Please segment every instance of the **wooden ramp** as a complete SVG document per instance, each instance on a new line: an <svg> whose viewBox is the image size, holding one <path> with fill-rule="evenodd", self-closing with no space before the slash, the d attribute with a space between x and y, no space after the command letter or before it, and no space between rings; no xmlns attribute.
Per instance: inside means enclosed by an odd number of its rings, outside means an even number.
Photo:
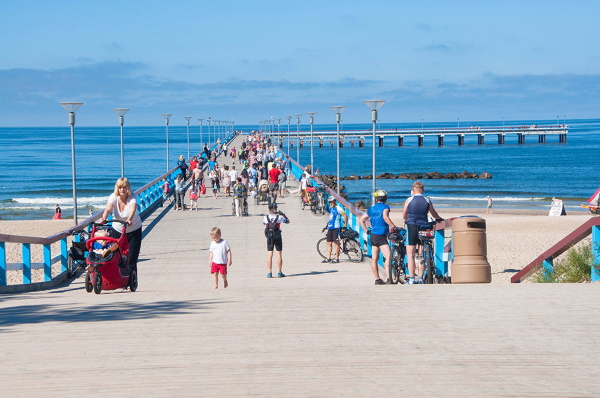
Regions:
<svg viewBox="0 0 600 398"><path fill-rule="evenodd" d="M600 289L598 284L564 285L537 285L533 284L374 286L367 258L363 264L321 264L315 246L326 218L300 210L298 195L282 198L280 207L293 221L284 228L284 278L267 279L265 241L261 221L267 205L250 204L250 217L231 217L231 198L201 198L199 211L174 212L170 207L159 209L145 223L138 292L85 293L82 278L53 291L0 296L0 349L3 355L0 379L3 397L70 397L91 396L124 397L367 397L600 397L599 339L600 317ZM233 265L229 272L230 288L214 290L208 266L209 229L218 225L233 248Z"/></svg>

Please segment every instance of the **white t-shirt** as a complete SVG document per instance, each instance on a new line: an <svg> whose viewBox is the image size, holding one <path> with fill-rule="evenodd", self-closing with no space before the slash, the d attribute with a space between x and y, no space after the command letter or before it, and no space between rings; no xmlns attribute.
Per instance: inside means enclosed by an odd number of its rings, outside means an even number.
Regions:
<svg viewBox="0 0 600 398"><path fill-rule="evenodd" d="M119 199L113 194L109 195L108 203L111 203L113 206L113 218L122 221L126 221L130 215L130 210L131 204L137 204L137 195L133 194L128 200L122 213L119 208ZM128 233L136 230L142 226L142 221L140 217L136 206L136 211L132 219L132 225L127 227L126 232ZM113 223L113 228L119 232L123 231L122 230L122 224L118 223Z"/></svg>
<svg viewBox="0 0 600 398"><path fill-rule="evenodd" d="M231 170L230 172L229 170L229 175L232 182L236 182L237 176L238 178L238 174L237 170Z"/></svg>
<svg viewBox="0 0 600 398"><path fill-rule="evenodd" d="M212 261L217 264L228 264L228 251L230 251L230 247L227 241L222 238L219 242L211 241L210 247L209 251L213 253Z"/></svg>

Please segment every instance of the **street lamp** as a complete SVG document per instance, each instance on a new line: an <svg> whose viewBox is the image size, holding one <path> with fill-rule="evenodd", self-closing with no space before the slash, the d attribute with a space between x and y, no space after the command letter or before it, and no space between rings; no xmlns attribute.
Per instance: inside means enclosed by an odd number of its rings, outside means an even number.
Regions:
<svg viewBox="0 0 600 398"><path fill-rule="evenodd" d="M204 119L202 118L198 118L198 120L200 123L200 153L202 153L203 149L203 131L202 123Z"/></svg>
<svg viewBox="0 0 600 398"><path fill-rule="evenodd" d="M297 128L297 161L301 166L300 159L300 144L299 131L300 117L302 116L301 114L294 115L295 118L296 116Z"/></svg>
<svg viewBox="0 0 600 398"><path fill-rule="evenodd" d="M288 119L288 124L287 141L288 146L287 149L288 149L287 152L289 156L290 146L290 124L292 116L286 116L287 121Z"/></svg>
<svg viewBox="0 0 600 398"><path fill-rule="evenodd" d="M73 200L73 212L74 222L77 226L77 205L76 182L76 165L75 152L74 137L75 115L76 110L84 103L78 103L74 102L68 103L59 103L65 110L69 112L69 123L71 127L71 141L72 163L72 178Z"/></svg>
<svg viewBox="0 0 600 398"><path fill-rule="evenodd" d="M344 106L332 106L331 109L336 114L337 132L336 158L337 170L337 175L336 173L337 181L336 179L337 187L337 191L338 197L340 194L340 133L341 113L347 108Z"/></svg>
<svg viewBox="0 0 600 398"><path fill-rule="evenodd" d="M278 132L280 144L283 146L282 137L280 130L281 118L279 118L277 119L278 123Z"/></svg>
<svg viewBox="0 0 600 398"><path fill-rule="evenodd" d="M310 157L311 173L314 172L314 168L313 143L313 126L314 116L317 112L307 112L307 116L308 114L310 118L309 120L310 126Z"/></svg>
<svg viewBox="0 0 600 398"><path fill-rule="evenodd" d="M373 129L372 134L372 146L373 144L372 153L372 192L371 196L373 205L375 205L375 200L373 195L376 190L376 125L378 117L378 109L386 102L382 100L367 100L363 102L371 109Z"/></svg>
<svg viewBox="0 0 600 398"><path fill-rule="evenodd" d="M171 114L163 114L161 115L165 118L166 128L166 170L168 173L169 169L169 132L168 128L169 124L169 118L173 115Z"/></svg>
<svg viewBox="0 0 600 398"><path fill-rule="evenodd" d="M119 116L120 132L120 141L121 147L120 145L121 153L121 177L124 177L124 143L123 134L124 116L129 110L130 109L122 108L118 108L113 111Z"/></svg>
<svg viewBox="0 0 600 398"><path fill-rule="evenodd" d="M207 119L208 127L208 135L209 149L210 149L212 137L211 136L211 120L212 122L210 115Z"/></svg>
<svg viewBox="0 0 600 398"><path fill-rule="evenodd" d="M187 138L188 148L188 156L187 158L189 161L190 157L190 140L189 129L190 119L193 117L184 117L184 118L186 121Z"/></svg>

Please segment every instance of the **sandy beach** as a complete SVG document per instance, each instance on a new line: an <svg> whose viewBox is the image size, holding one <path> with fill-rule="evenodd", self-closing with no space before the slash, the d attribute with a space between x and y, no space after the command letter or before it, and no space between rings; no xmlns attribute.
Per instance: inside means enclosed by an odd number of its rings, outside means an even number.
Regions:
<svg viewBox="0 0 600 398"><path fill-rule="evenodd" d="M487 226L487 235L488 260L492 268L493 283L510 283L511 276L592 216L586 212L573 212L567 216L555 217L549 217L547 211L523 210L495 210L495 214L486 214L484 209L462 209L438 208L440 215L446 219L468 215L474 215L485 219ZM0 233L26 236L47 237L64 230L72 226L72 221L68 220L54 221L0 221ZM6 244L7 262L21 262L21 244ZM42 261L41 245L32 245L32 262L38 262ZM400 211L396 210L392 212L392 218L398 225L402 225ZM60 247L56 244L52 249L53 255L57 254Z"/></svg>

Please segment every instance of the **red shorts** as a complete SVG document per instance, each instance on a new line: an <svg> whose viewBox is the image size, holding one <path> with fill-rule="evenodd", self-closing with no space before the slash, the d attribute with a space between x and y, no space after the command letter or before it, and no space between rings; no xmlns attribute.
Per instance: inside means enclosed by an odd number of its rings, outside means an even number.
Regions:
<svg viewBox="0 0 600 398"><path fill-rule="evenodd" d="M211 273L219 273L223 275L226 275L227 273L227 265L225 264L217 264L213 262L211 268Z"/></svg>

